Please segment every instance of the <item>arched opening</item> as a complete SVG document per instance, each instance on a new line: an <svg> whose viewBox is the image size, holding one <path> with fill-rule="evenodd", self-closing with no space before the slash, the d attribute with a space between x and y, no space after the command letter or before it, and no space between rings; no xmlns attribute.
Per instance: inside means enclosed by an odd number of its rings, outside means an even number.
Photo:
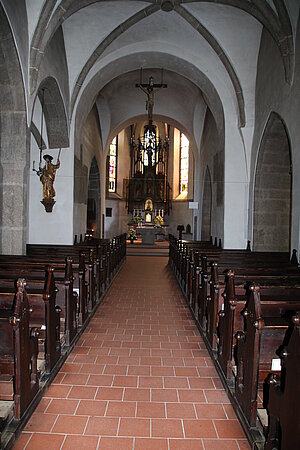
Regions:
<svg viewBox="0 0 300 450"><path fill-rule="evenodd" d="M212 198L212 194L211 177L210 172L207 166L205 176L203 193L202 212L201 240L209 240L211 235L211 220Z"/></svg>
<svg viewBox="0 0 300 450"><path fill-rule="evenodd" d="M101 220L101 208L100 185L100 177L99 170L96 158L94 157L92 161L89 174L88 189L87 212L87 230L93 230L93 236L100 238Z"/></svg>
<svg viewBox="0 0 300 450"><path fill-rule="evenodd" d="M270 117L263 137L258 157L255 180L254 195L253 236L253 249L256 251L290 251L291 206L291 184L292 180L290 148L288 136L283 121L277 114L273 113Z"/></svg>

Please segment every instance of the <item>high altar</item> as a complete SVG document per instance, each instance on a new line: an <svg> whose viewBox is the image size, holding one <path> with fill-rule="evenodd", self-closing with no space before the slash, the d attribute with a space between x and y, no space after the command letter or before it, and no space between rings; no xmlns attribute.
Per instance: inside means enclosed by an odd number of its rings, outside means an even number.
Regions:
<svg viewBox="0 0 300 450"><path fill-rule="evenodd" d="M159 136L158 129L153 123L154 92L161 88L165 88L168 86L162 83L156 84L151 76L147 85L142 83L142 72L141 74L141 81L136 86L144 91L147 96L146 108L148 112L148 123L144 128L143 134L139 137L136 143L132 132L130 143L131 160L130 175L127 186L127 194L126 198L128 211L135 218L139 218L139 224L145 225L141 229L143 243L154 243L154 226L169 213L171 202L170 187L168 181L168 153L169 149L168 134L168 130L165 130L164 140Z"/></svg>

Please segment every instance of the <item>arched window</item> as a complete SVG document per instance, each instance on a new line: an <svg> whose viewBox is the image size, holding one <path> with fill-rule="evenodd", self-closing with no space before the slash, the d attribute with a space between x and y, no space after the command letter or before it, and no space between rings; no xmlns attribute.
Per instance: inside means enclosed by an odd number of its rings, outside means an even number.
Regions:
<svg viewBox="0 0 300 450"><path fill-rule="evenodd" d="M117 135L112 141L110 145L109 155L108 168L108 192L114 193L116 192L117 184L117 167L118 145L118 140Z"/></svg>
<svg viewBox="0 0 300 450"><path fill-rule="evenodd" d="M189 141L186 136L182 133L180 135L180 166L179 193L187 196L188 192L188 186L189 164Z"/></svg>
<svg viewBox="0 0 300 450"><path fill-rule="evenodd" d="M156 156L155 152L156 144L156 130L155 128L149 129L149 127L145 127L144 138L144 150L145 148L144 155L144 166L149 166L149 156L151 156L151 165L154 166L156 161L155 162Z"/></svg>

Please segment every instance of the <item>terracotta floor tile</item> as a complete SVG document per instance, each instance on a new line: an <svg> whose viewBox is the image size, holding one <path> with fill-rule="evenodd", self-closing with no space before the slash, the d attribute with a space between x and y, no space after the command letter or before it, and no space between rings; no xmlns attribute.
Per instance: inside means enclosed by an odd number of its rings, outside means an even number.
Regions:
<svg viewBox="0 0 300 450"><path fill-rule="evenodd" d="M181 402L191 402L195 403L197 402L201 403L206 401L203 390L197 389L178 389L178 394L180 403Z"/></svg>
<svg viewBox="0 0 300 450"><path fill-rule="evenodd" d="M224 390L204 390L205 395L207 399L208 403L230 403L230 402L226 393Z"/></svg>
<svg viewBox="0 0 300 450"><path fill-rule="evenodd" d="M61 447L64 440L64 436L62 435L54 434L50 434L36 433L38 434L33 434L31 438L26 447L26 450L39 450L49 448L47 449L55 450L59 450Z"/></svg>
<svg viewBox="0 0 300 450"><path fill-rule="evenodd" d="M62 450L71 450L78 449L85 450L83 449L90 450L96 450L97 448L99 439L98 436L81 436L67 435L63 445Z"/></svg>
<svg viewBox="0 0 300 450"><path fill-rule="evenodd" d="M99 375L91 374L87 382L87 385L92 386L112 386L113 380L113 375Z"/></svg>
<svg viewBox="0 0 300 450"><path fill-rule="evenodd" d="M49 388L44 395L44 397L55 398L67 398L68 395L71 389L71 386L63 385L56 385L52 384Z"/></svg>
<svg viewBox="0 0 300 450"><path fill-rule="evenodd" d="M129 356L130 352L130 349L124 348L111 348L110 352L109 350L109 355L112 356Z"/></svg>
<svg viewBox="0 0 300 450"><path fill-rule="evenodd" d="M76 363L95 363L97 357L95 356L97 355L75 355L74 359L73 357L73 362Z"/></svg>
<svg viewBox="0 0 300 450"><path fill-rule="evenodd" d="M168 450L168 441L167 439L153 438L137 438L136 437L135 442L134 450Z"/></svg>
<svg viewBox="0 0 300 450"><path fill-rule="evenodd" d="M235 440L213 439L203 439L203 442L205 450L236 450L239 448L236 441ZM249 445L248 449L250 450L250 446Z"/></svg>
<svg viewBox="0 0 300 450"><path fill-rule="evenodd" d="M52 399L43 397L40 401L37 407L36 408L35 412L37 412L44 413L47 408L51 401L51 400Z"/></svg>
<svg viewBox="0 0 300 450"><path fill-rule="evenodd" d="M97 388L96 387L88 386L73 386L68 396L68 398L72 399L93 399L97 390Z"/></svg>
<svg viewBox="0 0 300 450"><path fill-rule="evenodd" d="M133 438L113 437L107 437L103 436L100 440L100 444L99 445L98 450L132 450L133 446Z"/></svg>
<svg viewBox="0 0 300 450"><path fill-rule="evenodd" d="M75 411L79 402L78 400L64 399L53 399L47 409L47 413L60 414L74 414Z"/></svg>
<svg viewBox="0 0 300 450"><path fill-rule="evenodd" d="M197 370L200 377L215 377L217 376L217 372L215 368L211 367L199 367L198 365Z"/></svg>
<svg viewBox="0 0 300 450"><path fill-rule="evenodd" d="M144 388L162 388L163 386L163 378L161 377L153 377L149 376L149 377L142 376L140 377L139 378L139 387Z"/></svg>
<svg viewBox="0 0 300 450"><path fill-rule="evenodd" d="M102 417L90 417L88 420L87 426L85 430L85 435L90 435L111 436L116 436L118 427L119 420L118 418Z"/></svg>
<svg viewBox="0 0 300 450"><path fill-rule="evenodd" d="M151 401L156 402L164 401L165 402L178 402L177 391L176 389L151 389Z"/></svg>
<svg viewBox="0 0 300 450"><path fill-rule="evenodd" d="M185 433L185 437L190 438L202 438L206 437L208 438L217 437L216 434L212 420L183 420L183 422Z"/></svg>
<svg viewBox="0 0 300 450"><path fill-rule="evenodd" d="M140 358L137 356L131 356L131 355L127 357L123 356L118 357L118 364L123 365L139 365Z"/></svg>
<svg viewBox="0 0 300 450"><path fill-rule="evenodd" d="M80 400L78 407L75 414L77 415L92 416L104 416L106 409L107 405L107 401L95 400Z"/></svg>
<svg viewBox="0 0 300 450"><path fill-rule="evenodd" d="M119 356L111 355L113 356L107 355L99 355L101 356L97 356L96 359L95 364L103 365L108 364L117 364L118 362ZM126 364L126 362L123 363Z"/></svg>
<svg viewBox="0 0 300 450"><path fill-rule="evenodd" d="M115 364L117 365L106 365L103 372L104 374L121 375L126 375L127 373L127 365L121 365Z"/></svg>
<svg viewBox="0 0 300 450"><path fill-rule="evenodd" d="M183 437L183 433L182 424L181 420L175 419L152 419L151 423L152 425L152 437L164 437L168 438L173 437L177 437L181 438Z"/></svg>
<svg viewBox="0 0 300 450"><path fill-rule="evenodd" d="M17 440L13 447L13 450L23 450L25 447L28 441L32 435L30 434L32 433L22 433Z"/></svg>
<svg viewBox="0 0 300 450"><path fill-rule="evenodd" d="M200 439L170 439L169 442L169 450L203 450L202 440Z"/></svg>
<svg viewBox="0 0 300 450"><path fill-rule="evenodd" d="M163 367L158 366L155 366L151 367L151 375L154 376L174 376L174 368L169 366L161 366Z"/></svg>
<svg viewBox="0 0 300 450"><path fill-rule="evenodd" d="M119 432L119 436L131 436L150 437L150 419L138 418L121 418L120 423Z"/></svg>
<svg viewBox="0 0 300 450"><path fill-rule="evenodd" d="M137 405L137 417L154 418L165 418L166 416L165 409L165 405L164 403L154 402L138 402Z"/></svg>
<svg viewBox="0 0 300 450"><path fill-rule="evenodd" d="M245 436L241 426L238 420L215 420L215 424L217 431L218 434L220 438L242 438Z"/></svg>
<svg viewBox="0 0 300 450"><path fill-rule="evenodd" d="M162 357L160 358L172 357L172 351L168 349L163 349L165 350L154 348L152 349L151 350L151 356L154 357ZM176 356L175 354L174 356Z"/></svg>
<svg viewBox="0 0 300 450"><path fill-rule="evenodd" d="M192 367L175 367L175 376L180 377L197 377L198 375L196 368Z"/></svg>
<svg viewBox="0 0 300 450"><path fill-rule="evenodd" d="M150 389L144 388L125 388L124 400L131 401L150 401Z"/></svg>
<svg viewBox="0 0 300 450"><path fill-rule="evenodd" d="M239 450L250 450L250 446L249 442L245 439L238 439L237 442L239 446Z"/></svg>
<svg viewBox="0 0 300 450"><path fill-rule="evenodd" d="M122 400L123 394L123 388L115 387L100 387L95 398L98 400Z"/></svg>
<svg viewBox="0 0 300 450"><path fill-rule="evenodd" d="M189 403L167 403L166 406L167 414L167 418L179 418L194 419L197 417L196 416L193 404Z"/></svg>
<svg viewBox="0 0 300 450"><path fill-rule="evenodd" d="M87 374L69 373L65 374L64 375L64 376L62 380L61 379L61 384L65 385L86 385L88 379L88 375Z"/></svg>
<svg viewBox="0 0 300 450"><path fill-rule="evenodd" d="M237 419L237 417L233 408L231 404L224 404L223 407L225 411L225 414L228 416L225 418L232 419Z"/></svg>
<svg viewBox="0 0 300 450"><path fill-rule="evenodd" d="M53 381L53 383L57 384L61 384L62 379L66 376L64 375L66 374L59 372L55 377ZM68 384L67 382L66 384Z"/></svg>
<svg viewBox="0 0 300 450"><path fill-rule="evenodd" d="M138 349L132 348L130 352L130 356L133 357L150 357L151 351L151 349Z"/></svg>
<svg viewBox="0 0 300 450"><path fill-rule="evenodd" d="M83 434L88 418L87 416L77 416L61 415L63 416L59 416L53 428L53 432L55 433L74 434Z"/></svg>
<svg viewBox="0 0 300 450"><path fill-rule="evenodd" d="M226 416L223 407L223 405L219 404L207 404L203 403L201 404L195 404L195 408L197 413L198 419L226 419Z"/></svg>
<svg viewBox="0 0 300 450"><path fill-rule="evenodd" d="M25 425L25 430L31 432L50 432L57 417L57 415L55 414L46 414L34 413L29 420L26 426Z"/></svg>
<svg viewBox="0 0 300 450"><path fill-rule="evenodd" d="M113 386L120 387L137 387L138 379L138 377L136 376L127 376L117 375L114 377Z"/></svg>
<svg viewBox="0 0 300 450"><path fill-rule="evenodd" d="M184 363L183 358L177 357L164 357L163 356L162 361L163 366L170 366L183 367L184 365Z"/></svg>
<svg viewBox="0 0 300 450"><path fill-rule="evenodd" d="M213 384L212 378L208 378L204 377L205 378L195 377L188 377L190 387L192 388L190 389L215 389L214 382Z"/></svg>
<svg viewBox="0 0 300 450"><path fill-rule="evenodd" d="M106 412L106 416L121 417L135 417L136 409L136 402L116 401L109 401L108 407Z"/></svg>
<svg viewBox="0 0 300 450"><path fill-rule="evenodd" d="M80 373L87 374L102 374L105 366L104 364L81 364Z"/></svg>
<svg viewBox="0 0 300 450"><path fill-rule="evenodd" d="M128 366L128 368L127 375L146 376L150 376L150 367L146 366L142 366L134 365L132 366Z"/></svg>
<svg viewBox="0 0 300 450"><path fill-rule="evenodd" d="M64 363L61 369L61 372L68 373L79 373L80 369L82 365L83 364L77 363Z"/></svg>
<svg viewBox="0 0 300 450"><path fill-rule="evenodd" d="M164 387L167 388L189 388L188 381L186 377L164 377Z"/></svg>

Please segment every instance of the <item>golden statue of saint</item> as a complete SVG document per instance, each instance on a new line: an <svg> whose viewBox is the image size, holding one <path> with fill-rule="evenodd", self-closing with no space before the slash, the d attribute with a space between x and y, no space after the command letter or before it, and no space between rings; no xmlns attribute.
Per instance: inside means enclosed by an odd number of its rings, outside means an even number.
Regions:
<svg viewBox="0 0 300 450"><path fill-rule="evenodd" d="M45 199L49 199L54 197L55 196L54 183L56 170L60 167L60 165L59 156L56 164L52 164L53 157L47 154L43 157L46 163L45 165L41 170L40 181L42 182L43 186L43 198Z"/></svg>

